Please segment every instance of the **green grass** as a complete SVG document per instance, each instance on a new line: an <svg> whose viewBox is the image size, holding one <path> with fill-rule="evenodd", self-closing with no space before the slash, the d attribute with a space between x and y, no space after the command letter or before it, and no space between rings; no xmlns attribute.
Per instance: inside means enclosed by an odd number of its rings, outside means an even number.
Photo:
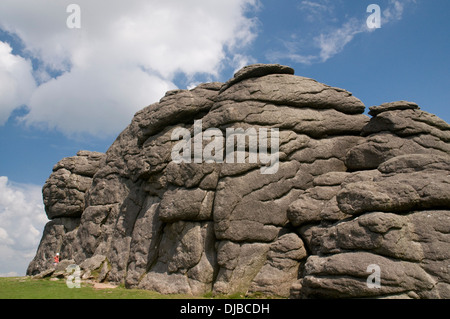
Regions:
<svg viewBox="0 0 450 319"><path fill-rule="evenodd" d="M206 293L200 297L195 297L191 295L176 294L172 295L165 295L152 291L137 289L127 289L122 286L110 289L94 289L93 284L85 282L81 282L81 288L68 288L64 279L53 281L48 278L40 279L34 279L30 277L0 277L0 299L195 299L203 298L210 299L266 299L279 298L265 296L259 293L248 295L244 293L236 293L229 295L215 295L211 292Z"/></svg>
<svg viewBox="0 0 450 319"><path fill-rule="evenodd" d="M151 291L135 289L127 289L120 286L113 289L94 289L92 284L82 283L80 288L68 288L64 280L52 281L48 279L33 279L30 277L0 277L0 299L180 299L193 298L192 296L184 295L164 295Z"/></svg>

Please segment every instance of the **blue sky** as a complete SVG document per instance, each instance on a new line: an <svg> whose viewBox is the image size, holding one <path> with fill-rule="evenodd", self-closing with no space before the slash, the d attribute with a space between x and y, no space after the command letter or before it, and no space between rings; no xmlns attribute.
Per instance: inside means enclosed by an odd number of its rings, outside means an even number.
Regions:
<svg viewBox="0 0 450 319"><path fill-rule="evenodd" d="M140 0L118 1L60 0L2 0L0 6L0 275L23 274L37 247L46 219L40 195L41 188L56 162L82 149L105 152L117 136L131 120L134 113L143 107L159 100L168 89L189 88L206 81L226 81L242 66L252 63L279 63L293 67L298 75L310 77L326 84L347 89L364 102L367 107L397 100L415 101L423 109L450 122L448 103L450 99L450 22L448 18L449 0L277 0L231 0L223 1L201 0L170 0L164 1ZM367 6L375 3L381 8L381 29L367 29ZM80 28L69 28L67 22L74 12L65 11L71 2L79 5Z"/></svg>

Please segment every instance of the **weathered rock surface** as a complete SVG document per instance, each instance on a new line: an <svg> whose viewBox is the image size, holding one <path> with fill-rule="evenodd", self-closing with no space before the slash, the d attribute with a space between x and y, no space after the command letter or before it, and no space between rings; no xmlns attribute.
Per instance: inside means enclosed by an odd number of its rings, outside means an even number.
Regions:
<svg viewBox="0 0 450 319"><path fill-rule="evenodd" d="M86 192L90 187L92 183L92 179L95 173L99 168L105 158L105 154L95 152L79 151L76 156L62 159L53 167L53 172L46 182L43 188L43 196L46 212L49 219L53 219L59 217L80 217L85 209L84 198Z"/></svg>
<svg viewBox="0 0 450 319"><path fill-rule="evenodd" d="M49 220L36 255L27 272L31 275L54 273L53 256L59 251L63 262L81 265L82 277L167 293L203 294L211 291L218 294L255 293L296 298L334 297L417 298L450 298L450 126L439 118L422 110L415 103L403 101L388 103L370 109L371 118L363 114L365 105L349 92L294 75L294 69L285 66L256 64L243 68L227 83L207 83L190 90L169 91L160 101L137 112L131 123L118 137L105 154L84 151L58 162L43 189L44 202ZM265 175L260 168L265 165L260 153L256 163L249 160L256 155L249 150L250 139L246 142L245 163L195 161L178 163L172 160L172 150L180 141L172 137L181 128L189 135L193 160L197 156L196 141L203 148L213 145L225 148L227 128L279 130L277 171ZM379 286L369 285L374 264L379 270ZM202 133L193 126L196 120L202 120ZM268 150L277 147L268 137ZM225 154L216 153L217 159L225 159ZM202 136L208 129L216 135Z"/></svg>

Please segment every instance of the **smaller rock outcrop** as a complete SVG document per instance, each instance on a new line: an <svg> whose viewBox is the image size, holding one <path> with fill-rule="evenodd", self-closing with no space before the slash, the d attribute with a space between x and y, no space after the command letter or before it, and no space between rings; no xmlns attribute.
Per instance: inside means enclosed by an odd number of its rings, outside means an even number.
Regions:
<svg viewBox="0 0 450 319"><path fill-rule="evenodd" d="M51 221L45 226L40 244L37 252L33 260L29 265L27 271L28 274L35 274L52 266L53 258L57 252L61 252L61 259L71 259L71 245L79 225L81 216L85 208L85 197L86 193L91 186L94 175L103 163L105 159L105 154L97 152L79 151L76 156L65 158L58 162L53 168L53 172L47 180L43 187L43 199L47 216Z"/></svg>
<svg viewBox="0 0 450 319"><path fill-rule="evenodd" d="M297 226L311 254L304 266L298 282L292 286L292 295L303 298L337 297L341 298L362 297L429 298L450 298L450 236L450 150L449 146L450 126L435 116L420 110L417 104L402 101L369 108L373 117L361 132L365 139L349 150L346 156L346 166L354 171L326 173L314 179L314 187L309 189L290 205L288 215L292 223ZM378 289L371 288L367 283L369 265L376 265L381 271L381 283Z"/></svg>

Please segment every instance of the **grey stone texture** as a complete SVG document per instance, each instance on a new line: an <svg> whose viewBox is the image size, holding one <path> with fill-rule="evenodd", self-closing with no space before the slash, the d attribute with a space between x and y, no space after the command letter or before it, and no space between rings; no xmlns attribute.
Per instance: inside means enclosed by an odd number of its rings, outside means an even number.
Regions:
<svg viewBox="0 0 450 319"><path fill-rule="evenodd" d="M158 102L139 111L105 154L85 151L57 163L43 188L43 197L49 221L36 254L27 271L29 275L45 276L54 272L53 257L59 251L63 262L80 265L84 279L121 283L128 287L154 290L164 294L181 293L194 295L247 293L299 298L450 298L450 126L436 116L421 110L416 103L401 101L370 107L369 116L364 115L365 105L348 91L323 84L311 79L294 75L294 70L288 66L257 64L243 68L227 83L205 83L191 90L171 90ZM279 129L279 167L275 174L262 174L260 168L263 163L175 163L171 157L172 148L179 142L171 139L176 128L186 128L194 139L194 121L200 119L204 130L215 128L225 134L227 128ZM380 266L380 286L376 288L368 286L369 265ZM203 147L211 141L203 139Z"/></svg>

